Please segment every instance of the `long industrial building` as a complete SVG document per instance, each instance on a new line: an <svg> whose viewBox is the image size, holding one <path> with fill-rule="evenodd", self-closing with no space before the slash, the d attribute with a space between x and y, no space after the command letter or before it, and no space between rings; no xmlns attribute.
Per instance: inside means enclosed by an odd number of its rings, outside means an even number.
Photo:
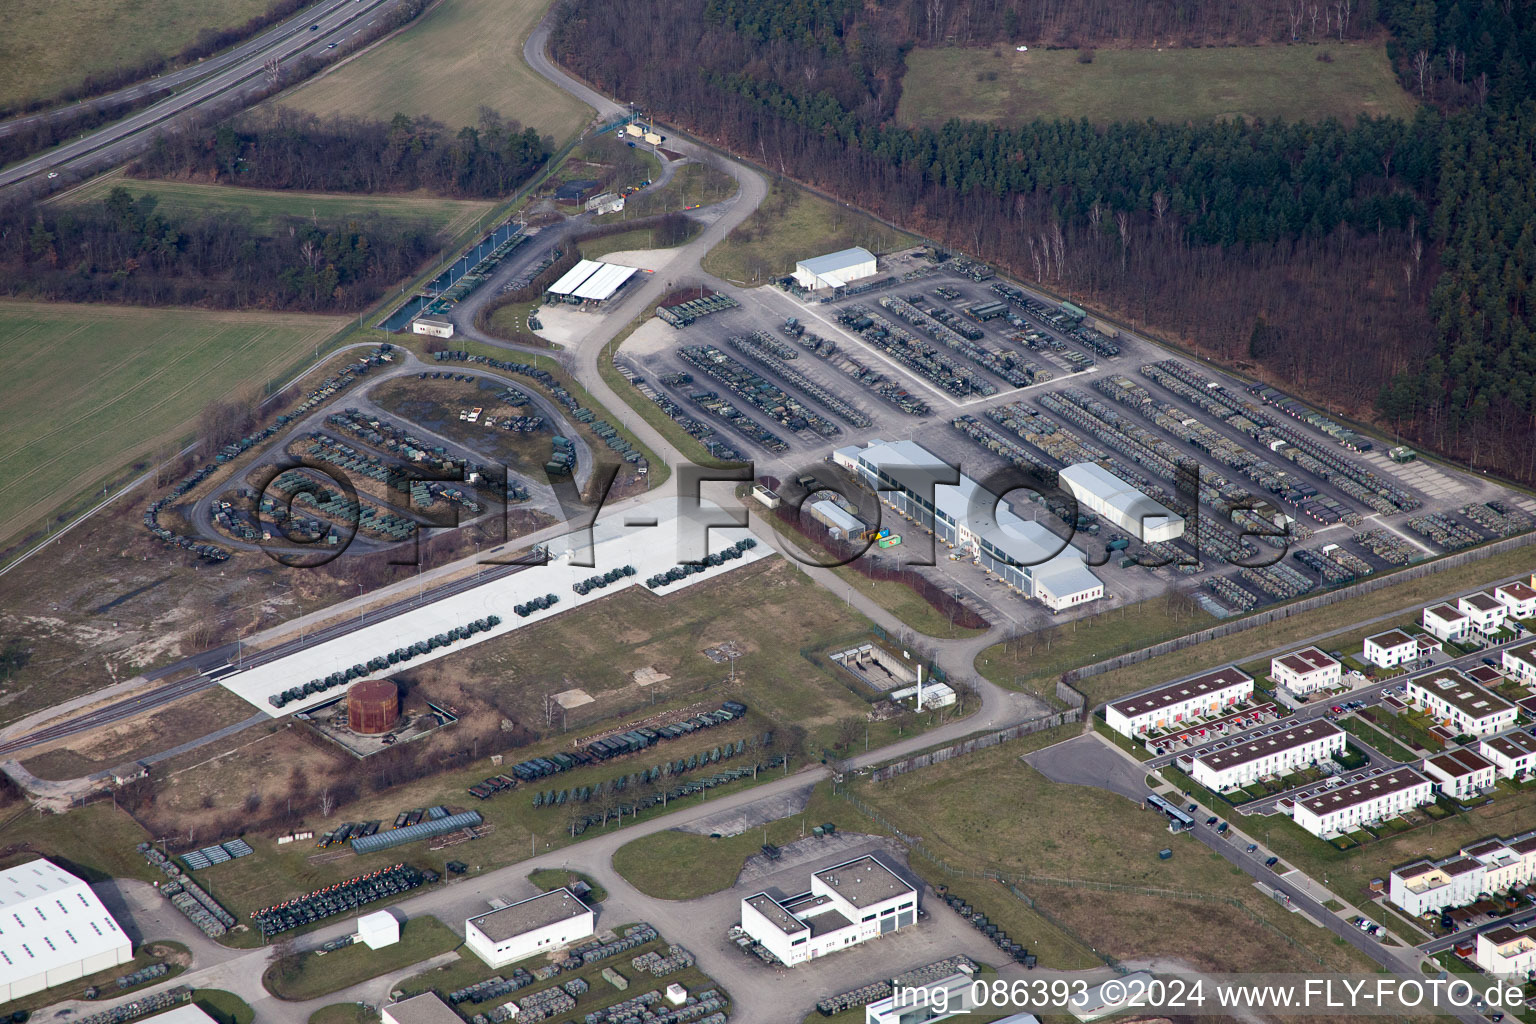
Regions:
<svg viewBox="0 0 1536 1024"><path fill-rule="evenodd" d="M840 288L853 281L873 276L877 271L877 261L874 255L862 247L855 247L797 262L793 278L799 286L813 291L825 288Z"/></svg>
<svg viewBox="0 0 1536 1024"><path fill-rule="evenodd" d="M864 446L852 445L834 451L834 463L854 473L890 506L922 525L950 547L973 549L979 564L1025 595L1035 598L1054 612L1074 608L1104 597L1103 582L1087 568L1080 552L1038 523L1024 519L970 477L960 473L957 484L934 484L932 501L908 485L927 491L920 481L950 477L957 471L938 457L911 440L888 442L876 439Z"/></svg>
<svg viewBox="0 0 1536 1024"><path fill-rule="evenodd" d="M1185 525L1184 518L1094 462L1082 462L1063 468L1059 474L1060 483L1073 494L1081 508L1096 514L1145 543L1173 541L1184 534Z"/></svg>
<svg viewBox="0 0 1536 1024"><path fill-rule="evenodd" d="M44 859L37 859L0 871L0 1004L131 961L131 942L86 882Z"/></svg>

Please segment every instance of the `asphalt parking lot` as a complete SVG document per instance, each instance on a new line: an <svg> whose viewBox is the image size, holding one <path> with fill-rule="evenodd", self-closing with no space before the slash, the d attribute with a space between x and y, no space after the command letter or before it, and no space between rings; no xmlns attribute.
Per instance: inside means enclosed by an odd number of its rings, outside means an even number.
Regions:
<svg viewBox="0 0 1536 1024"><path fill-rule="evenodd" d="M1056 616L993 583L986 573L939 546L930 574L983 610L1020 628L1035 628L1179 588L1195 590L1213 612L1239 611L1340 581L1338 574L1367 574L1398 565L1379 551L1396 547L1399 561L1443 550L1426 531L1452 530L1483 541L1496 532L1457 511L1472 502L1500 501L1514 523L1536 513L1536 501L1478 477L1421 461L1397 464L1381 450L1351 451L1317 427L1262 402L1239 382L1204 364L1176 359L1195 387L1142 367L1176 357L1139 337L1086 332L1047 303L1016 289L1004 315L978 320L965 311L1006 297L993 290L997 279L971 280L950 263L936 268L909 252L884 260L875 281L898 280L834 302L807 301L774 286L726 290L740 305L678 330L652 320L626 342L617 363L754 463L754 474L794 480L847 444L912 439L971 476L982 480L1010 462L952 424L967 415L1041 464L1054 468L1085 458L1101 462L1160 500L1173 500L1174 484L1156 471L1192 459L1203 467L1199 564L1123 567L1122 557L1155 557L1131 537L1124 555L1104 550L1118 529L1104 521L1075 536L1106 585L1106 600ZM932 351L995 393L953 393L849 327L852 309L914 334L939 330L938 320L977 339L990 370L951 347L933 344ZM1257 407L1269 423L1353 472L1376 474L1378 496L1394 488L1418 507L1383 515L1361 500L1359 481L1310 457L1289 461L1243 430L1241 416L1223 420L1195 394L1216 385L1229 397ZM788 394L820 419L819 429L793 429L682 352L705 345ZM1245 492L1292 517L1297 525L1286 553L1244 537L1220 506ZM888 401L839 366L845 356L928 404L927 415L916 415ZM1199 446L1217 443L1224 455L1279 471L1298 488L1283 499ZM1128 380L1176 418L1152 418L1114 398ZM935 545L910 526L898 555L910 566ZM837 348L829 359L783 328L789 317ZM1014 387L996 369L1000 358L1028 367L1037 383ZM845 404L863 425L856 425L805 390L806 381ZM1020 422L1042 425L1031 439L999 422L1005 407ZM1015 492L1017 510L1053 522L1052 514ZM1327 501L1345 520L1317 521L1317 501ZM1408 521L1426 516L1444 517L1416 531ZM881 525L908 526L887 509ZM1190 562L1194 548L1188 536L1177 545ZM708 407L730 404L729 420ZM1356 537L1367 530L1379 535L1367 545ZM754 354L771 353L777 367ZM760 341L742 343L756 330Z"/></svg>

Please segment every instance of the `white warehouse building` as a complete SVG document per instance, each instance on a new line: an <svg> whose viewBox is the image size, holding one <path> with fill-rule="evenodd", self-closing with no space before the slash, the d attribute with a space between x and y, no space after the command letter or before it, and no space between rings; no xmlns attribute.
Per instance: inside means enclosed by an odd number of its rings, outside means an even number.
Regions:
<svg viewBox="0 0 1536 1024"><path fill-rule="evenodd" d="M855 247L797 262L793 277L797 284L808 290L814 291L826 288L840 288L851 282L876 275L877 269L876 256L862 247Z"/></svg>
<svg viewBox="0 0 1536 1024"><path fill-rule="evenodd" d="M0 871L0 1005L131 961L132 943L86 882L42 858Z"/></svg>
<svg viewBox="0 0 1536 1024"><path fill-rule="evenodd" d="M1327 721L1316 720L1276 733L1239 741L1225 748L1206 752L1193 758L1191 774L1196 781L1209 788L1219 791L1248 784L1272 775L1284 775L1321 761L1346 749L1345 733Z"/></svg>
<svg viewBox="0 0 1536 1024"><path fill-rule="evenodd" d="M916 922L916 890L873 856L865 856L812 874L810 891L782 900L762 891L741 901L741 928L788 967L888 934Z"/></svg>
<svg viewBox="0 0 1536 1024"><path fill-rule="evenodd" d="M1073 494L1082 508L1101 516L1113 525L1148 543L1173 541L1184 534L1185 523L1182 517L1094 462L1083 462L1063 468L1059 474L1059 482Z"/></svg>
<svg viewBox="0 0 1536 1024"><path fill-rule="evenodd" d="M852 472L884 502L928 530L950 547L974 550L976 563L1054 612L1072 608L1104 597L1103 582L1087 567L1080 552L1039 523L1019 517L1008 502L1000 500L963 473L956 484L933 484L931 500L906 485L919 482L927 472L953 474L957 470L915 442L874 440L863 446L854 445L834 450L833 463ZM896 479L905 470L913 474L904 481Z"/></svg>
<svg viewBox="0 0 1536 1024"><path fill-rule="evenodd" d="M466 924L466 943L489 967L496 969L537 954L549 951L593 935L595 931L595 916L592 910L566 888L562 887L468 920Z"/></svg>

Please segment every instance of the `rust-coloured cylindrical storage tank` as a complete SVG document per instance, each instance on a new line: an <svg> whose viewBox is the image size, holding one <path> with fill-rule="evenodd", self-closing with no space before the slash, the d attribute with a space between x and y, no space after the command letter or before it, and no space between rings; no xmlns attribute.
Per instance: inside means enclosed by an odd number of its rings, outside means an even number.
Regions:
<svg viewBox="0 0 1536 1024"><path fill-rule="evenodd" d="M381 679L359 681L348 690L347 701L348 725L351 730L360 734L378 734L386 732L397 723L400 715L398 689L394 683Z"/></svg>

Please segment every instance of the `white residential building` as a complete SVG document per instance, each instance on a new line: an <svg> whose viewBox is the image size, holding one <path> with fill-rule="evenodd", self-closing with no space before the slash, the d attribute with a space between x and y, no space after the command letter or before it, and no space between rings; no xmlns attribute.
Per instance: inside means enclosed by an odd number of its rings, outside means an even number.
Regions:
<svg viewBox="0 0 1536 1024"><path fill-rule="evenodd" d="M1495 765L1471 749L1459 748L1425 759L1424 771L1436 785L1436 789L1445 794L1464 800L1476 795L1495 783Z"/></svg>
<svg viewBox="0 0 1536 1024"><path fill-rule="evenodd" d="M131 961L131 942L86 882L44 859L36 859L0 871L0 1004Z"/></svg>
<svg viewBox="0 0 1536 1024"><path fill-rule="evenodd" d="M1431 781L1411 767L1404 766L1385 774L1371 777L1357 783L1328 790L1318 795L1296 801L1292 815L1297 824L1312 834L1321 837L1392 818L1434 800Z"/></svg>
<svg viewBox="0 0 1536 1024"><path fill-rule="evenodd" d="M546 952L594 935L595 916L592 910L566 888L562 887L468 920L466 924L466 943L489 967L496 969L537 954Z"/></svg>
<svg viewBox="0 0 1536 1024"><path fill-rule="evenodd" d="M1502 653L1502 665L1505 672L1515 680L1528 686L1536 686L1536 643L1528 643L1517 647L1504 649Z"/></svg>
<svg viewBox="0 0 1536 1024"><path fill-rule="evenodd" d="M1503 626L1508 616L1508 606L1493 595L1485 592L1480 592L1466 597L1458 598L1457 609L1469 617L1474 631L1483 634L1492 633Z"/></svg>
<svg viewBox="0 0 1536 1024"><path fill-rule="evenodd" d="M1471 620L1468 615L1447 604L1442 604L1424 608L1422 624L1426 630L1441 641L1457 641L1465 639L1470 634Z"/></svg>
<svg viewBox="0 0 1536 1024"><path fill-rule="evenodd" d="M1484 736L1499 733L1513 725L1517 714L1515 706L1501 697L1473 683L1454 670L1446 670L1433 675L1410 679L1404 687L1408 699L1422 706L1426 712L1460 735Z"/></svg>
<svg viewBox="0 0 1536 1024"><path fill-rule="evenodd" d="M1474 956L1476 965L1491 975L1511 977L1522 980L1536 968L1536 923L1528 922L1522 926L1504 925L1478 934Z"/></svg>
<svg viewBox="0 0 1536 1024"><path fill-rule="evenodd" d="M878 937L915 923L917 894L914 888L873 856L865 856L812 874L810 890L782 901L763 891L741 900L741 928L789 967Z"/></svg>
<svg viewBox="0 0 1536 1024"><path fill-rule="evenodd" d="M1388 899L1414 917L1474 902L1483 890L1484 868L1475 860L1461 854L1439 862L1419 861L1393 870L1389 876Z"/></svg>
<svg viewBox="0 0 1536 1024"><path fill-rule="evenodd" d="M1211 789L1222 790L1247 784L1272 775L1284 775L1321 761L1345 749L1346 733L1327 721L1317 720L1259 737L1242 739L1225 748L1200 754L1192 759L1191 775L1196 781Z"/></svg>
<svg viewBox="0 0 1536 1024"><path fill-rule="evenodd" d="M1413 663L1418 657L1418 645L1414 637L1400 630L1391 630L1366 638L1364 642L1363 653L1365 660L1378 667L1385 668L1392 668L1402 664Z"/></svg>
<svg viewBox="0 0 1536 1024"><path fill-rule="evenodd" d="M1524 730L1517 729L1483 739L1479 745L1479 752L1494 765L1499 777L1512 779L1533 773L1536 769L1536 738Z"/></svg>
<svg viewBox="0 0 1536 1024"><path fill-rule="evenodd" d="M1152 731L1169 729L1199 717L1212 715L1253 696L1253 679L1237 668L1229 666L1196 677L1111 702L1105 706L1106 725L1120 733L1134 738Z"/></svg>
<svg viewBox="0 0 1536 1024"><path fill-rule="evenodd" d="M1271 659L1271 678L1295 695L1307 695L1322 689L1339 685L1342 678L1342 666L1338 661L1315 647L1309 647Z"/></svg>
<svg viewBox="0 0 1536 1024"><path fill-rule="evenodd" d="M1482 893L1502 893L1536 878L1536 833L1527 833L1507 840L1496 838L1484 839L1461 849L1457 854L1435 862L1423 860L1392 870L1387 897L1413 917L1475 902Z"/></svg>
<svg viewBox="0 0 1536 1024"><path fill-rule="evenodd" d="M1507 607L1509 618L1518 619L1529 619L1536 616L1536 590L1523 582L1518 581L1496 587L1492 594Z"/></svg>

